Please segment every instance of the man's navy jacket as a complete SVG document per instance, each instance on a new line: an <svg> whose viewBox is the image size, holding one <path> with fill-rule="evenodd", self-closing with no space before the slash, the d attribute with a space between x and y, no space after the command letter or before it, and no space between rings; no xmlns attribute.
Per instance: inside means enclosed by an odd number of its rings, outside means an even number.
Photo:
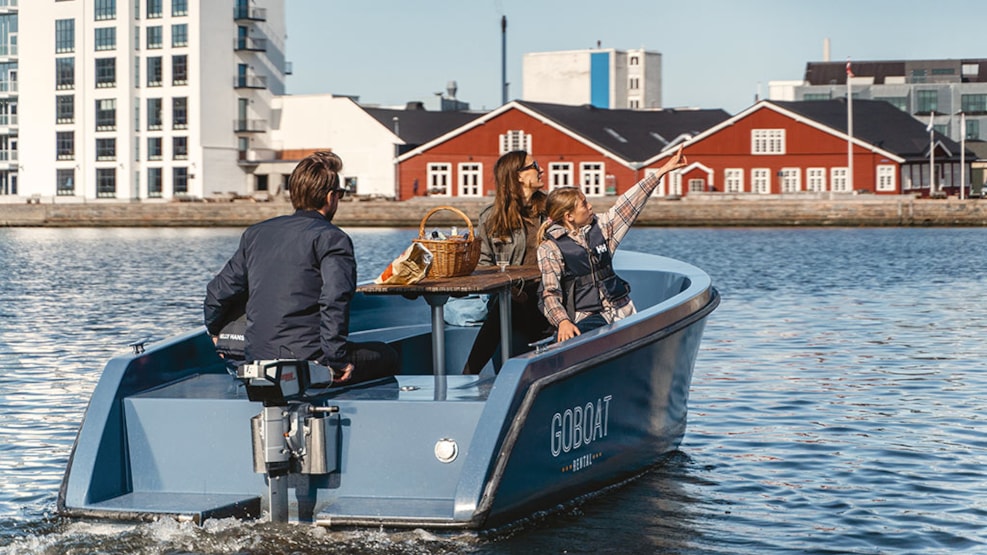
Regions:
<svg viewBox="0 0 987 555"><path fill-rule="evenodd" d="M236 318L236 312L246 304L245 356L247 361L286 358L317 361L338 368L346 364L346 344L349 322L349 306L356 287L356 266L351 238L317 211L299 210L292 215L273 218L249 227L242 235L238 249L218 275L209 283L204 304L205 325L210 334L217 336L224 325Z"/></svg>

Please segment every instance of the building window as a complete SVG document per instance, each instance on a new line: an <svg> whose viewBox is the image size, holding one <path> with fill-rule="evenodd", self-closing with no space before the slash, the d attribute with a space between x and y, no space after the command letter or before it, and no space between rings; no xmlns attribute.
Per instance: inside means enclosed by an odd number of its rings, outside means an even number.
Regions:
<svg viewBox="0 0 987 555"><path fill-rule="evenodd" d="M162 57L156 56L147 58L147 87L158 87L162 85L162 77L163 73L162 62Z"/></svg>
<svg viewBox="0 0 987 555"><path fill-rule="evenodd" d="M95 50L99 51L114 50L116 47L116 27L103 27L94 29L95 35L95 40L94 44Z"/></svg>
<svg viewBox="0 0 987 555"><path fill-rule="evenodd" d="M68 57L70 58L56 58L56 89L62 90L74 88L74 58Z"/></svg>
<svg viewBox="0 0 987 555"><path fill-rule="evenodd" d="M150 26L146 28L146 49L158 49L162 48L162 26Z"/></svg>
<svg viewBox="0 0 987 555"><path fill-rule="evenodd" d="M97 194L97 198L116 198L116 168L96 168Z"/></svg>
<svg viewBox="0 0 987 555"><path fill-rule="evenodd" d="M56 196L72 196L75 194L74 185L74 175L75 171L72 169L56 169Z"/></svg>
<svg viewBox="0 0 987 555"><path fill-rule="evenodd" d="M442 163L430 163L427 167L427 175L426 177L428 185L427 194L434 196L450 196L449 186L451 169L450 164Z"/></svg>
<svg viewBox="0 0 987 555"><path fill-rule="evenodd" d="M110 131L116 129L116 99L98 99L96 102L96 131Z"/></svg>
<svg viewBox="0 0 987 555"><path fill-rule="evenodd" d="M826 92L827 93L807 93L803 95L803 101L825 101L830 99L830 93Z"/></svg>
<svg viewBox="0 0 987 555"><path fill-rule="evenodd" d="M63 132L56 132L56 158L59 160L70 160L74 159L74 131L65 131Z"/></svg>
<svg viewBox="0 0 987 555"><path fill-rule="evenodd" d="M102 20L111 20L116 18L116 0L95 0L95 18L97 21Z"/></svg>
<svg viewBox="0 0 987 555"><path fill-rule="evenodd" d="M458 196L473 196L471 197L481 196L483 192L482 169L482 164L476 163L461 163L459 166L459 187Z"/></svg>
<svg viewBox="0 0 987 555"><path fill-rule="evenodd" d="M877 165L877 177L876 190L882 192L894 192L896 189L896 167L893 165Z"/></svg>
<svg viewBox="0 0 987 555"><path fill-rule="evenodd" d="M172 71L173 85L186 85L188 77L188 70L187 55L174 55L172 58Z"/></svg>
<svg viewBox="0 0 987 555"><path fill-rule="evenodd" d="M752 176L751 183L752 181L752 192L760 194L768 194L771 192L770 187L770 170L766 168L755 168L751 170Z"/></svg>
<svg viewBox="0 0 987 555"><path fill-rule="evenodd" d="M96 138L96 159L100 161L111 160L116 160L116 138Z"/></svg>
<svg viewBox="0 0 987 555"><path fill-rule="evenodd" d="M813 167L815 168L807 168L806 172L807 182L807 186L806 190L812 192L822 192L826 191L826 168Z"/></svg>
<svg viewBox="0 0 987 555"><path fill-rule="evenodd" d="M845 167L835 167L830 169L830 176L831 188L833 192L849 192L848 173L848 169Z"/></svg>
<svg viewBox="0 0 987 555"><path fill-rule="evenodd" d="M916 92L916 114L929 114L938 110L938 91L934 90L920 90Z"/></svg>
<svg viewBox="0 0 987 555"><path fill-rule="evenodd" d="M174 24L171 29L172 31L172 47L183 47L188 45L188 24Z"/></svg>
<svg viewBox="0 0 987 555"><path fill-rule="evenodd" d="M172 0L172 16L183 16L188 15L188 4L187 0Z"/></svg>
<svg viewBox="0 0 987 555"><path fill-rule="evenodd" d="M636 90L640 88L640 78L638 77L632 77L630 78L629 79L629 83L628 88L631 90Z"/></svg>
<svg viewBox="0 0 987 555"><path fill-rule="evenodd" d="M967 114L982 114L987 113L987 94L963 94L961 97L961 110Z"/></svg>
<svg viewBox="0 0 987 555"><path fill-rule="evenodd" d="M62 124L74 122L74 95L56 95L56 123Z"/></svg>
<svg viewBox="0 0 987 555"><path fill-rule="evenodd" d="M629 108L632 109L639 109L640 107L640 99L630 99L629 102Z"/></svg>
<svg viewBox="0 0 987 555"><path fill-rule="evenodd" d="M785 144L785 129L753 129L751 132L751 153L757 155L782 155L786 153Z"/></svg>
<svg viewBox="0 0 987 555"><path fill-rule="evenodd" d="M187 101L187 97L175 97L173 100L172 107L173 129L186 129L188 126Z"/></svg>
<svg viewBox="0 0 987 555"><path fill-rule="evenodd" d="M160 130L162 127L162 98L149 98L147 101L147 130Z"/></svg>
<svg viewBox="0 0 987 555"><path fill-rule="evenodd" d="M162 198L162 168L147 168L147 176L148 198Z"/></svg>
<svg viewBox="0 0 987 555"><path fill-rule="evenodd" d="M634 66L639 65L639 57L637 56L630 56L629 61L629 65Z"/></svg>
<svg viewBox="0 0 987 555"><path fill-rule="evenodd" d="M980 140L979 125L981 121L974 119L967 119L966 122L966 127L965 131L967 140Z"/></svg>
<svg viewBox="0 0 987 555"><path fill-rule="evenodd" d="M162 159L162 137L149 137L147 140L147 158L149 161Z"/></svg>
<svg viewBox="0 0 987 555"><path fill-rule="evenodd" d="M728 168L724 170L724 184L725 192L730 193L740 193L744 192L744 170L740 168Z"/></svg>
<svg viewBox="0 0 987 555"><path fill-rule="evenodd" d="M688 180L688 191L691 193L701 193L705 191L705 180L700 178L693 178Z"/></svg>
<svg viewBox="0 0 987 555"><path fill-rule="evenodd" d="M523 150L532 153L531 142L531 136L522 130L510 130L500 136L500 154L502 155L515 150Z"/></svg>
<svg viewBox="0 0 987 555"><path fill-rule="evenodd" d="M799 192L801 189L801 172L799 168L782 168L780 172L781 182L781 193L790 193Z"/></svg>
<svg viewBox="0 0 987 555"><path fill-rule="evenodd" d="M604 193L603 181L604 183L604 171L602 163L581 163L580 168L581 190L585 196L602 196Z"/></svg>
<svg viewBox="0 0 987 555"><path fill-rule="evenodd" d="M561 187L568 187L572 186L574 182L573 177L573 164L569 162L553 162L549 163L548 174L549 189L552 190Z"/></svg>
<svg viewBox="0 0 987 555"><path fill-rule="evenodd" d="M74 52L74 41L75 19L61 19L55 21L56 31L55 36L56 40L55 53L63 53Z"/></svg>
<svg viewBox="0 0 987 555"><path fill-rule="evenodd" d="M114 87L116 83L115 68L115 58L97 58L95 61L95 84L97 88L101 88Z"/></svg>
<svg viewBox="0 0 987 555"><path fill-rule="evenodd" d="M884 101L891 104L897 108L902 111L908 112L908 108L907 97L875 97L874 100Z"/></svg>
<svg viewBox="0 0 987 555"><path fill-rule="evenodd" d="M173 189L173 194L178 195L188 193L188 168L184 167L172 167Z"/></svg>
<svg viewBox="0 0 987 555"><path fill-rule="evenodd" d="M162 0L146 0L146 18L150 19L155 18L162 18Z"/></svg>
<svg viewBox="0 0 987 555"><path fill-rule="evenodd" d="M176 136L172 138L173 145L172 152L174 160L184 160L188 158L188 139L184 136Z"/></svg>

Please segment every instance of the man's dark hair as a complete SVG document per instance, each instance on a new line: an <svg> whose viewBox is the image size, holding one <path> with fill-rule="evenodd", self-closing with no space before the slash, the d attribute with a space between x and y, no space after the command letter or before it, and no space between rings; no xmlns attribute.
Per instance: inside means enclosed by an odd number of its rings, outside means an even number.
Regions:
<svg viewBox="0 0 987 555"><path fill-rule="evenodd" d="M339 188L339 173L342 168L342 159L334 153L327 151L316 151L298 163L289 178L289 188L291 201L294 208L301 210L319 210L325 205L328 194L333 190Z"/></svg>

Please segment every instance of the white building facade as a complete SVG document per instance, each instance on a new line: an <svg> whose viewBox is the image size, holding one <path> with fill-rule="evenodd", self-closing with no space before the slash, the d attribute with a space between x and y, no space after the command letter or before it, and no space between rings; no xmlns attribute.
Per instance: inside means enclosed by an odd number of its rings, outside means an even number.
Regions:
<svg viewBox="0 0 987 555"><path fill-rule="evenodd" d="M245 161L250 150L271 147L270 123L274 96L283 95L286 71L284 0L30 0L19 5L17 26L19 89L15 111L32 125L19 127L16 190L6 194L47 202L146 200L170 200L253 193L258 185ZM0 93L0 120L2 124L3 97ZM0 10L0 35L3 39L3 22Z"/></svg>
<svg viewBox="0 0 987 555"><path fill-rule="evenodd" d="M614 109L662 109L661 53L641 49L625 50L595 49L549 52L529 53L524 55L522 71L522 99L528 101L575 105L592 105L599 108Z"/></svg>

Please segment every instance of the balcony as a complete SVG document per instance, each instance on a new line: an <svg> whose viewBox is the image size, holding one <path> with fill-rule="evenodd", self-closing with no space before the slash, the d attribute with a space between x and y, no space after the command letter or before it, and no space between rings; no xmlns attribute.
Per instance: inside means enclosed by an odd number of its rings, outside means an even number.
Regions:
<svg viewBox="0 0 987 555"><path fill-rule="evenodd" d="M18 125L18 114L0 114L0 127L5 127L14 126Z"/></svg>
<svg viewBox="0 0 987 555"><path fill-rule="evenodd" d="M235 51L266 52L266 38L253 38L247 37L245 38L238 38L234 40L234 47Z"/></svg>
<svg viewBox="0 0 987 555"><path fill-rule="evenodd" d="M240 76L234 77L234 88L241 89L267 89L266 81L266 77L262 76L248 75L246 76Z"/></svg>
<svg viewBox="0 0 987 555"><path fill-rule="evenodd" d="M16 57L18 54L18 44L0 44L0 57Z"/></svg>
<svg viewBox="0 0 987 555"><path fill-rule="evenodd" d="M245 21L252 21L261 22L266 21L266 8L253 8L246 6L238 6L234 8L234 20L238 22Z"/></svg>
<svg viewBox="0 0 987 555"><path fill-rule="evenodd" d="M236 119L234 122L234 131L237 133L261 133L267 131L267 121L263 119Z"/></svg>
<svg viewBox="0 0 987 555"><path fill-rule="evenodd" d="M0 81L0 94L5 93L16 93L18 90L18 81Z"/></svg>

